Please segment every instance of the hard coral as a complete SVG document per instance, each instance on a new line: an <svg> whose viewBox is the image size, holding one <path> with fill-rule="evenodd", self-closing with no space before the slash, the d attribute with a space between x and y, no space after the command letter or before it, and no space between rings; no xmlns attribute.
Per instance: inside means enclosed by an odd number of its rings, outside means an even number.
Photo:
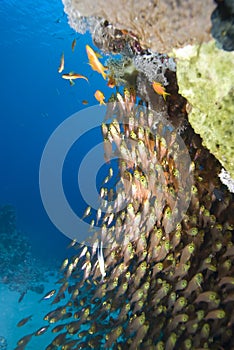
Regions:
<svg viewBox="0 0 234 350"><path fill-rule="evenodd" d="M86 29L90 28L89 17L92 23L91 27L94 29L93 21L95 17L97 25L99 19L105 19L116 28L131 31L140 38L140 43L146 47L150 47L153 50L159 52L169 52L175 47L181 47L185 45L209 40L211 24L210 17L215 5L212 1L195 0L181 1L172 0L158 1L133 1L127 0L111 1L99 0L95 1L69 0L63 0L65 12L69 15L69 24L76 30L83 33L86 25Z"/></svg>
<svg viewBox="0 0 234 350"><path fill-rule="evenodd" d="M209 43L205 43L200 46L188 46L182 49L174 50L175 55L177 59L177 78L179 87L179 91L188 101L192 107L189 111L189 120L195 131L200 134L203 140L203 144L214 154L224 167L230 174L233 179L234 175L234 146L233 142L234 110L234 87L233 83L234 79L234 72L233 68L234 60L234 53L220 50L216 47L213 40Z"/></svg>

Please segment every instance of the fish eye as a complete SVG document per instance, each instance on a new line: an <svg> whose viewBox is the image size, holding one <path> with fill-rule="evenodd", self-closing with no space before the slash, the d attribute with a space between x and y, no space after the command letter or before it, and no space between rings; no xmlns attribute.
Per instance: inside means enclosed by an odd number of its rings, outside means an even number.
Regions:
<svg viewBox="0 0 234 350"><path fill-rule="evenodd" d="M216 295L213 293L212 292L209 298L211 300L215 300L216 299Z"/></svg>
<svg viewBox="0 0 234 350"><path fill-rule="evenodd" d="M194 249L194 245L192 244L190 244L188 248L190 253L192 253Z"/></svg>
<svg viewBox="0 0 234 350"><path fill-rule="evenodd" d="M192 194L197 194L198 190L196 186L194 185L192 185L191 191L192 189Z"/></svg>

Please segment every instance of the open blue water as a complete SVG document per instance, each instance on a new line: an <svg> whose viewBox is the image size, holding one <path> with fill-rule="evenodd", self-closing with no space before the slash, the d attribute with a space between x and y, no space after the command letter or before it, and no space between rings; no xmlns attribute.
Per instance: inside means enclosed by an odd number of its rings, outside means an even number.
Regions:
<svg viewBox="0 0 234 350"><path fill-rule="evenodd" d="M46 143L51 134L61 122L74 113L84 108L82 100L88 100L90 106L97 103L93 95L97 88L105 92L106 86L101 76L92 70L88 64L85 48L86 43L92 45L90 34L81 35L76 33L69 27L67 17L63 10L63 6L60 0L45 1L32 1L1 1L0 14L0 41L1 63L0 69L1 79L1 102L0 106L1 132L0 142L1 156L0 186L1 190L0 201L1 205L8 203L16 207L17 217L17 227L29 235L34 249L46 259L51 256L63 253L63 246L68 242L49 220L41 201L39 190L39 166L42 153ZM71 87L68 81L62 79L57 71L62 51L65 55L65 65L66 73L73 70L88 77L90 81L89 85L84 79L77 80L75 85ZM82 138L83 146L87 148L94 136ZM74 171L74 162L69 162L65 172ZM70 50L73 38L77 38L75 51ZM38 246L43 240L43 251L39 251ZM78 196L69 198L72 202Z"/></svg>
<svg viewBox="0 0 234 350"><path fill-rule="evenodd" d="M15 208L17 217L17 229L27 236L31 244L33 257L38 258L41 264L50 266L47 270L55 268L68 254L66 247L69 241L53 224L48 217L41 200L39 188L39 169L42 153L48 139L55 129L67 118L74 113L86 107L82 104L82 100L88 100L90 106L98 104L93 95L96 89L102 90L108 96L111 92L102 77L89 67L85 47L86 43L92 46L91 34L80 35L76 33L69 27L67 17L63 10L63 6L60 0L27 0L22 1L12 0L2 0L0 4L0 102L0 205L10 204ZM18 300L20 295L17 291L9 291L6 284L0 284L0 336L6 337L8 342L8 349L12 350L20 336L26 335L25 329L16 328L16 323L28 313L27 308L40 309L41 317L43 313L43 307L39 307L37 301L41 296L29 291L20 304ZM80 216L87 206L81 199L78 192L74 191L77 170L79 161L79 149L70 155L65 167L64 184L70 201ZM85 80L79 79L72 88L67 81L62 79L57 72L62 51L65 55L65 61L66 73L73 70L88 77L89 85ZM83 153L96 142L100 139L100 130L82 138L82 145ZM53 270L45 285L45 291L52 287L55 276ZM70 48L74 37L77 41L74 53ZM35 330L37 326L35 318L29 327ZM34 345L33 349L44 349L43 345ZM0 259L3 258L3 251L0 251ZM12 249L9 245L9 256Z"/></svg>

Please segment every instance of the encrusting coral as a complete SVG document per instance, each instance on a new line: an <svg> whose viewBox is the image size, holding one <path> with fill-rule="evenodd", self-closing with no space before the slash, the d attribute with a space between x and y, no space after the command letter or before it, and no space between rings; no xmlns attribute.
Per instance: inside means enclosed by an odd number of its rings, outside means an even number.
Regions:
<svg viewBox="0 0 234 350"><path fill-rule="evenodd" d="M233 179L234 175L234 145L233 141L234 137L233 133L234 127L234 72L233 68L234 64L234 52L227 52L216 48L214 40L210 42L195 46L188 46L182 49L174 50L173 52L177 59L177 79L179 87L179 91L188 101L191 106L188 114L189 120L195 131L201 135L204 145L214 154L224 167L230 174Z"/></svg>

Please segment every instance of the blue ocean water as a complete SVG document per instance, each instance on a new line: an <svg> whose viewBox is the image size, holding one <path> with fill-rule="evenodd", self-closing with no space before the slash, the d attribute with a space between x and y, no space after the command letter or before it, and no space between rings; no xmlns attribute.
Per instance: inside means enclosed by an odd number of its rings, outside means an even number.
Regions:
<svg viewBox="0 0 234 350"><path fill-rule="evenodd" d="M1 63L0 67L1 81L1 102L0 106L1 130L0 144L1 150L1 163L0 180L1 187L0 205L9 204L16 208L17 222L17 228L29 236L33 252L45 261L64 257L68 252L63 248L70 242L51 222L42 204L39 188L39 167L42 153L48 139L55 129L67 118L74 113L86 107L82 104L82 100L88 100L89 106L98 104L93 95L97 88L110 95L110 90L101 76L89 67L85 47L86 43L93 46L90 33L82 35L77 33L69 26L67 17L63 10L63 5L60 0L20 1L6 0L1 2L0 11L0 41ZM79 149L66 164L64 179L64 185L67 190L69 201L75 205L80 215L87 205L79 198L79 193L74 193L75 176L79 162ZM65 56L65 72L75 71L88 77L89 83L81 79L77 80L74 86L70 86L68 81L62 79L57 70L62 52ZM100 131L82 139L84 151L100 137ZM76 46L72 53L71 43L76 37Z"/></svg>
<svg viewBox="0 0 234 350"><path fill-rule="evenodd" d="M75 113L97 103L93 94L98 88L105 94L107 99L111 92L102 77L90 68L85 48L86 43L95 48L89 33L82 35L70 28L61 0L29 0L25 1L3 0L0 7L0 51L1 59L0 72L1 76L0 83L0 126L0 206L8 204L16 210L16 236L21 234L27 238L30 245L30 258L26 257L23 251L17 254L17 261L13 258L14 254L11 236L7 247L8 238L5 234L5 250L0 249L0 265L4 267L0 277L0 341L7 340L9 350L15 348L17 341L26 334L36 330L42 325L43 314L52 308L46 303L39 304L38 300L49 290L54 289L59 264L71 253L66 247L71 241L51 222L43 205L40 193L39 178L40 163L44 148L51 135L61 123ZM77 183L77 172L83 156L97 143L101 142L101 130L96 128L83 135L80 141L73 146L64 164L63 184L69 204L78 216L82 217L87 205L81 196ZM87 76L89 83L82 79L77 80L74 86L70 86L69 81L62 79L58 69L62 52L65 56L65 73L72 71ZM44 349L51 339L46 337L42 339L36 339L29 349ZM33 319L22 329L16 326L19 320L33 313ZM99 188L106 170L104 165L97 175L97 188ZM6 272L7 254L12 262L7 268L12 271ZM73 39L77 39L74 53L71 47ZM40 281L40 269L46 279ZM88 100L88 105L81 104L83 100ZM45 290L37 294L41 287ZM33 292L34 284L37 290ZM35 269L35 276L31 276Z"/></svg>

